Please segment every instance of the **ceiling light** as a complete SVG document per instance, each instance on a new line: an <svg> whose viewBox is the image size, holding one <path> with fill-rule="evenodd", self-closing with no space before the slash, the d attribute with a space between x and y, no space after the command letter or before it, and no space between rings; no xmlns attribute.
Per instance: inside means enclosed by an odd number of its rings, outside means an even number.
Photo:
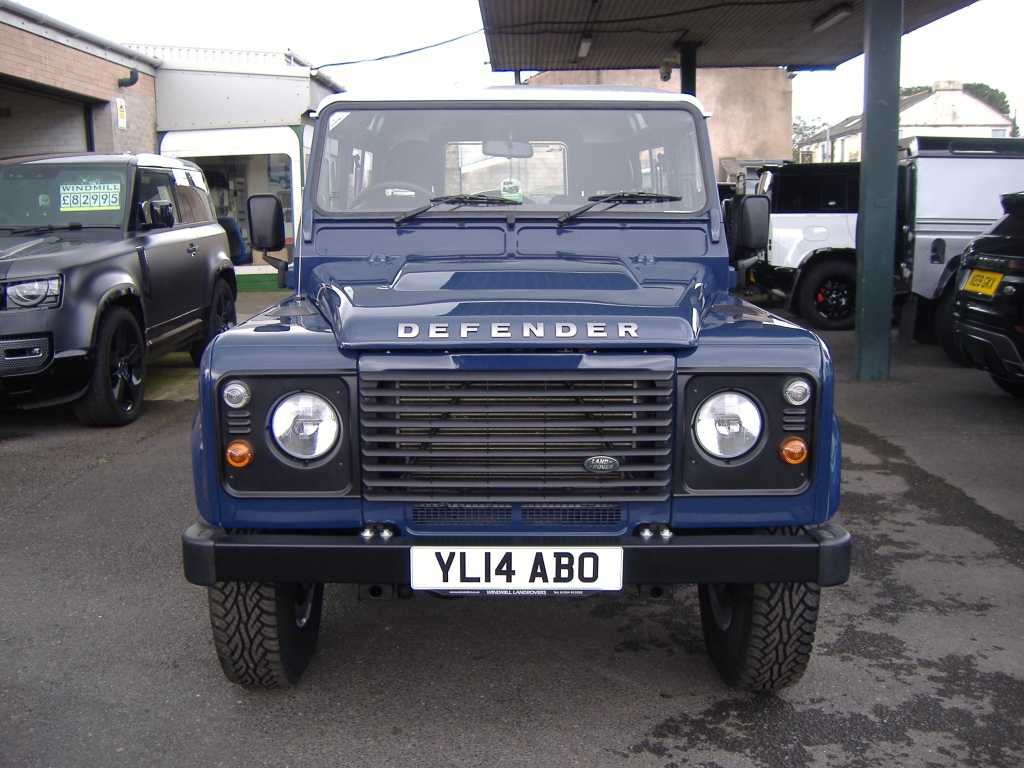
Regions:
<svg viewBox="0 0 1024 768"><path fill-rule="evenodd" d="M842 3L835 6L813 21L811 27L812 32L820 32L825 30L852 14L854 6L850 3Z"/></svg>
<svg viewBox="0 0 1024 768"><path fill-rule="evenodd" d="M577 58L581 60L586 58L590 50L593 43L593 35L588 33L581 36L577 54Z"/></svg>

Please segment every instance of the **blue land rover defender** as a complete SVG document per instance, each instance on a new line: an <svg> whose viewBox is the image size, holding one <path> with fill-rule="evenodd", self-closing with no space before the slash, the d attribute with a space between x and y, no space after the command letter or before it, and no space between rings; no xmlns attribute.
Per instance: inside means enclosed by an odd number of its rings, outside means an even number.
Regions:
<svg viewBox="0 0 1024 768"><path fill-rule="evenodd" d="M727 242L702 106L690 96L642 90L568 89L519 86L454 97L389 101L334 95L319 106L295 258L279 272L295 295L212 340L201 364L201 402L192 437L195 490L202 519L183 534L185 576L208 589L214 641L226 677L241 685L271 687L296 684L315 651L325 582L358 584L361 597L408 597L419 593L574 596L630 589L650 598L668 594L672 585L697 583L706 649L728 684L768 690L797 681L808 663L817 620L820 588L849 578L850 535L830 521L839 501L840 444L829 352L814 334L731 296L730 254L763 250L767 239L768 199L750 195L732 209ZM252 246L273 250L283 243L283 221L276 197L249 199Z"/></svg>

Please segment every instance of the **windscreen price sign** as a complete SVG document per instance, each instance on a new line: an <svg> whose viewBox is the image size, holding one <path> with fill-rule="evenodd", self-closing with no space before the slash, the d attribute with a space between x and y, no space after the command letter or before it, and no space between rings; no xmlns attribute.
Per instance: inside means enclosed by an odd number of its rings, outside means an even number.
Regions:
<svg viewBox="0 0 1024 768"><path fill-rule="evenodd" d="M60 211L87 211L120 210L121 185L117 183L89 183L81 184L60 185Z"/></svg>

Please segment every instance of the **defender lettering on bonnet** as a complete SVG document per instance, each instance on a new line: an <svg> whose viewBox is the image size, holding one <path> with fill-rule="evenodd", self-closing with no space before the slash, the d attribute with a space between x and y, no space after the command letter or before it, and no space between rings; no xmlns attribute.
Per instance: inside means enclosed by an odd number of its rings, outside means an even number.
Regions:
<svg viewBox="0 0 1024 768"><path fill-rule="evenodd" d="M556 338L573 338L580 335L580 329L574 322L557 322L553 323L537 322L523 322L521 326L521 335L517 338L545 338L546 332L552 330ZM474 338L480 331L481 323L429 323L427 336L431 338L453 338L456 332L460 338ZM614 331L609 330L611 323L599 322L586 322L584 335L588 338L611 338ZM510 322L491 322L489 338L516 338L512 329L518 330L518 324ZM634 322L617 322L617 338L639 338L639 324ZM397 338L417 338L420 334L420 324L411 322L400 322L397 328Z"/></svg>

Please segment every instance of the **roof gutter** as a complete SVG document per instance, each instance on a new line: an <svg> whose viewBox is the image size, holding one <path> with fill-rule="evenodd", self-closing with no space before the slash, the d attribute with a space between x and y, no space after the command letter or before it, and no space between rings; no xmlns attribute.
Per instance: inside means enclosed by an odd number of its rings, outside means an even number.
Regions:
<svg viewBox="0 0 1024 768"><path fill-rule="evenodd" d="M5 11L28 20L66 34L80 41L97 46L102 49L143 63L155 68L162 64L161 60L141 54L129 48L75 27L59 20L8 0L0 0L0 11Z"/></svg>

